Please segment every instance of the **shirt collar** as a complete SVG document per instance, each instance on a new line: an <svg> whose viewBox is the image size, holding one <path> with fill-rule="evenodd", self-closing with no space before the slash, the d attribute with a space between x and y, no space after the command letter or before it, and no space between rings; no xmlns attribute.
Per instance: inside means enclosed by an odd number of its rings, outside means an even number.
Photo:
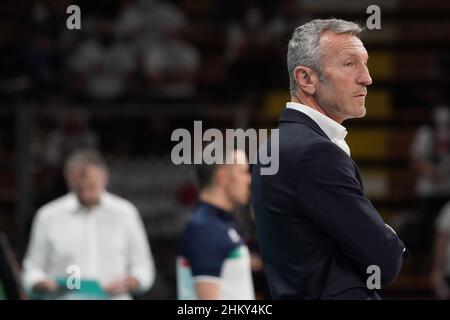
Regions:
<svg viewBox="0 0 450 320"><path fill-rule="evenodd" d="M86 208L81 204L76 195L72 190L70 193L71 200L73 204L74 212L85 212L86 210ZM95 210L103 206L107 197L107 193L105 190L100 197L100 200L97 206L96 206L92 209Z"/></svg>
<svg viewBox="0 0 450 320"><path fill-rule="evenodd" d="M346 128L337 122L327 116L312 108L308 106L299 103L293 102L289 102L286 104L286 108L294 109L305 114L314 120L325 133L331 141L336 140L344 140L347 134Z"/></svg>

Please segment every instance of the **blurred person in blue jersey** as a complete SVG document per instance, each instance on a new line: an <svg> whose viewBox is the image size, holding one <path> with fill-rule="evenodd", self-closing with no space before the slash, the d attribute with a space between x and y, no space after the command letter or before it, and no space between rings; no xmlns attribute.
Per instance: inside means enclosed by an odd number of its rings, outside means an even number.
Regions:
<svg viewBox="0 0 450 320"><path fill-rule="evenodd" d="M252 276L251 256L233 212L239 207L247 204L250 196L250 181L249 165L245 153L239 149L227 153L226 157L232 157L233 164L204 164L196 165L200 189L199 200L188 221L182 237L179 254L177 258L177 293L179 299L193 299L210 300L214 299L231 300L251 300L255 298Z"/></svg>

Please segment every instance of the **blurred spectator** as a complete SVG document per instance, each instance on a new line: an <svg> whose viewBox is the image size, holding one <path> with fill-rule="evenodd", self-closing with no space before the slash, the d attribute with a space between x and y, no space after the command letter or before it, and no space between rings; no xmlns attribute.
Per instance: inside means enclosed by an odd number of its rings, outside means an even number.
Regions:
<svg viewBox="0 0 450 320"><path fill-rule="evenodd" d="M419 173L419 177L416 189L419 195L424 197L436 194L448 195L450 190L450 164L449 160L450 152L450 114L447 106L437 106L432 113L432 124L420 127L415 136L411 148L411 154L414 166Z"/></svg>
<svg viewBox="0 0 450 320"><path fill-rule="evenodd" d="M167 1L150 0L129 1L124 7L115 25L114 29L117 39L138 57L141 71L132 75L141 76L134 79L140 84L132 85L133 89L137 88L142 95L152 98L166 97L183 98L187 96L192 96L194 91L192 83L195 79L195 74L198 67L198 53L193 47L181 41L173 41L165 38L177 38L171 35L178 32L186 26L186 18L183 12L174 4Z"/></svg>
<svg viewBox="0 0 450 320"><path fill-rule="evenodd" d="M68 296L57 296L60 291L65 289L68 267L72 265L79 267L81 280L93 280L98 282L103 290L102 297L117 299L131 299L130 293L142 293L152 286L155 276L153 260L143 224L138 211L132 203L105 191L108 179L108 173L102 157L96 151L79 151L68 158L65 169L66 180L71 191L41 208L36 215L28 248L24 262L23 285L28 292L43 294L56 294L52 297L64 298ZM69 297L75 298L69 293Z"/></svg>
<svg viewBox="0 0 450 320"><path fill-rule="evenodd" d="M196 81L200 63L200 55L197 49L193 46L181 39L178 31L167 31L164 36L160 41L150 45L145 51L143 55L143 71L147 82L148 88L155 97L172 98L191 98L195 96L196 90Z"/></svg>
<svg viewBox="0 0 450 320"><path fill-rule="evenodd" d="M10 246L7 238L4 234L0 232L0 300L6 300L4 299L12 300L25 299L26 297L19 283L20 266L18 264L12 249Z"/></svg>
<svg viewBox="0 0 450 320"><path fill-rule="evenodd" d="M249 167L244 151L237 150L228 156L233 157L233 164L221 165L212 165L202 164L197 167L200 186L199 202L188 222L182 238L181 249L177 262L177 286L179 299L255 299L252 275L252 263L248 248L239 232L239 228L232 212L238 207L248 203L250 195L250 178Z"/></svg>
<svg viewBox="0 0 450 320"><path fill-rule="evenodd" d="M433 222L435 218L443 206L450 198L450 114L447 106L438 106L432 110L432 123L424 125L419 128L414 137L411 147L410 152L413 168L418 174L416 187L416 191L420 201L421 212L423 221L421 226L422 230L419 237L422 238L417 242L421 245L417 249L421 253L429 252L430 245L432 240Z"/></svg>
<svg viewBox="0 0 450 320"><path fill-rule="evenodd" d="M433 266L431 276L434 291L437 297L441 299L450 299L450 290L449 292L450 284L450 202L448 202L442 210L436 222L435 227L434 249Z"/></svg>
<svg viewBox="0 0 450 320"><path fill-rule="evenodd" d="M61 114L61 122L59 126L49 134L46 139L44 155L44 163L48 165L57 167L61 166L64 160L70 154L79 149L85 149L92 148L94 149L98 146L99 140L96 134L89 128L87 118L81 111L73 110L73 111Z"/></svg>
<svg viewBox="0 0 450 320"><path fill-rule="evenodd" d="M81 44L70 59L69 64L71 69L75 76L74 86L89 98L104 100L119 98L126 94L128 87L128 78L135 68L136 64L136 52L125 43L121 43L115 36L108 24L100 33L98 37L91 37Z"/></svg>
<svg viewBox="0 0 450 320"><path fill-rule="evenodd" d="M265 24L263 15L259 7L251 7L246 11L245 18L242 24L230 23L228 30L228 38L227 59L234 60L244 55L253 53L254 50L256 53L263 52L268 45L265 30Z"/></svg>
<svg viewBox="0 0 450 320"><path fill-rule="evenodd" d="M139 0L137 1L130 1L123 9L115 25L115 32L117 36L133 39L133 44L138 51L145 49L150 44L160 39L166 31L180 30L186 26L186 18L183 12L176 6L168 1L150 0Z"/></svg>
<svg viewBox="0 0 450 320"><path fill-rule="evenodd" d="M280 49L286 46L286 41L290 36L292 31L298 26L304 23L307 19L301 15L300 7L300 3L298 1L290 0L283 0L277 2L277 11L275 16L268 22L268 26L267 28L269 41L273 47Z"/></svg>
<svg viewBox="0 0 450 320"><path fill-rule="evenodd" d="M231 69L231 82L234 88L247 90L251 92L257 92L264 91L274 74L278 74L282 69L277 63L276 53L269 40L269 34L267 29L262 11L258 6L252 6L247 9L243 22L237 23L231 23L228 25L227 46L225 56Z"/></svg>
<svg viewBox="0 0 450 320"><path fill-rule="evenodd" d="M42 118L40 125L35 127L34 133L31 142L31 148L36 171L35 182L36 187L34 193L36 204L41 205L66 193L67 187L61 172L64 164L64 160L72 153L80 149L94 149L98 147L99 143L99 139L96 133L90 128L89 124L88 115L79 109L66 110L60 111L60 108L64 108L64 104L57 102L58 109L47 111L56 115ZM30 229L31 221L27 221L27 229Z"/></svg>

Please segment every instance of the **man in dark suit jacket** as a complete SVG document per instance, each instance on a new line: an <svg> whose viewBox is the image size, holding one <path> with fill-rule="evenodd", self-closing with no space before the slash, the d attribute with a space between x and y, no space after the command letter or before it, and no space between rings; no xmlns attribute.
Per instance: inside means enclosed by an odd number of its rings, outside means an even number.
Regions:
<svg viewBox="0 0 450 320"><path fill-rule="evenodd" d="M288 68L290 77L291 99L279 120L279 171L273 175L261 175L262 164L258 163L253 166L252 189L252 201L267 279L273 298L280 299L379 299L376 283L369 281L373 274L372 268L379 268L379 281L382 286L395 280L401 269L405 247L392 228L386 225L369 200L365 197L359 170L350 156L350 150L344 139L348 131L340 124L346 119L363 117L365 113L365 99L367 88L372 82L367 66L368 54L358 36L362 29L354 23L335 19L323 20L314 20L297 28L290 41L288 49ZM273 141L259 147L270 149Z"/></svg>

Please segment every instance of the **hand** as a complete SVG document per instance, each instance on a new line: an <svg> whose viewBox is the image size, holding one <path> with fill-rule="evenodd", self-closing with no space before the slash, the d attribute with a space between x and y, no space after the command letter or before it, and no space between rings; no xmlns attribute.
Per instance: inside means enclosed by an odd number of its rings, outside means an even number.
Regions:
<svg viewBox="0 0 450 320"><path fill-rule="evenodd" d="M113 295L118 295L128 293L135 290L140 287L139 286L139 281L135 278L130 276L123 279L120 279L112 282L108 284L104 287L104 289L108 294Z"/></svg>
<svg viewBox="0 0 450 320"><path fill-rule="evenodd" d="M40 281L35 284L32 289L34 292L41 293L51 293L56 292L59 286L58 285L54 280L42 280L44 281Z"/></svg>
<svg viewBox="0 0 450 320"><path fill-rule="evenodd" d="M260 256L256 253L252 253L251 256L251 268L253 272L259 272L263 270L263 262Z"/></svg>

